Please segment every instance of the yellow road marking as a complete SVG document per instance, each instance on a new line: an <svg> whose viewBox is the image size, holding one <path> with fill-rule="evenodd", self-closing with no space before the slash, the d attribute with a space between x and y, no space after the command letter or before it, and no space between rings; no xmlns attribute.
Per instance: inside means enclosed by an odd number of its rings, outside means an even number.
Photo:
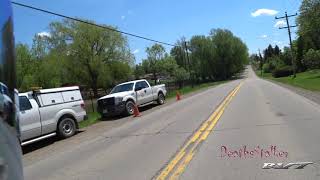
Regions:
<svg viewBox="0 0 320 180"><path fill-rule="evenodd" d="M200 143L200 142L205 140L208 136L222 115L225 109L235 95L238 91L243 83L242 81L238 86L231 91L218 107L211 115L200 127L192 136L188 141L180 150L165 168L164 168L156 179L158 180L162 180L167 178L170 173L173 175L169 178L172 179L177 179L184 171L185 167L189 164L192 159L194 155L194 151ZM186 152L186 149L191 145L193 146Z"/></svg>
<svg viewBox="0 0 320 180"><path fill-rule="evenodd" d="M214 111L218 113L212 113L216 115L217 116L210 116L210 118L208 118L212 120L212 123L208 127L203 133L200 139L197 139L197 141L193 146L189 152L190 153L187 153L185 158L183 162L178 166L176 170L170 178L170 180L174 180L179 178L179 177L184 171L184 170L189 163L192 159L194 155L194 150L196 149L200 142L205 140L208 136L222 115L227 105L231 102L231 96L232 98L239 89L238 87L233 91L231 92L229 98L226 98L226 101L223 103L222 104L221 108L217 109L218 110Z"/></svg>
<svg viewBox="0 0 320 180"><path fill-rule="evenodd" d="M157 178L159 180L165 179L170 172L172 171L175 166L182 158L185 153L185 149L192 143L196 141L198 139L202 132L204 132L208 125L209 125L210 121L218 112L216 110L210 117L210 118L203 123L200 128L185 145L181 149L177 154L173 160L165 167ZM226 99L231 97L231 96L235 90L235 88L226 98ZM217 110L221 109L221 108L224 103L223 103L219 106L218 106Z"/></svg>
<svg viewBox="0 0 320 180"><path fill-rule="evenodd" d="M161 174L163 178L159 177L156 179L164 179L166 176L167 178L167 176L178 162L180 161L185 154L185 151L181 151L183 152L177 154L177 155L171 162L167 167Z"/></svg>
<svg viewBox="0 0 320 180"><path fill-rule="evenodd" d="M185 167L189 164L192 159L194 155L194 153L189 153L185 158L185 159L181 166L179 166L172 176L171 175L170 180L174 180L179 178L180 174L182 174L184 170Z"/></svg>
<svg viewBox="0 0 320 180"><path fill-rule="evenodd" d="M213 122L211 124L207 130L208 131L205 131L200 140L203 140L201 141L205 140L210 133L211 131L214 127L220 117L222 116L223 112L224 111L220 111L220 112Z"/></svg>

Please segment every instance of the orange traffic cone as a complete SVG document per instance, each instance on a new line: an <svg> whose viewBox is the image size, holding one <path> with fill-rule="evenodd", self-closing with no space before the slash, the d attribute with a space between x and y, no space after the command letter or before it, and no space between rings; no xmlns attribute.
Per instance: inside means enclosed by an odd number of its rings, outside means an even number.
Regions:
<svg viewBox="0 0 320 180"><path fill-rule="evenodd" d="M132 117L140 117L141 115L138 108L136 104L134 106L134 116Z"/></svg>
<svg viewBox="0 0 320 180"><path fill-rule="evenodd" d="M180 94L178 90L176 93L176 99L177 101L181 100Z"/></svg>

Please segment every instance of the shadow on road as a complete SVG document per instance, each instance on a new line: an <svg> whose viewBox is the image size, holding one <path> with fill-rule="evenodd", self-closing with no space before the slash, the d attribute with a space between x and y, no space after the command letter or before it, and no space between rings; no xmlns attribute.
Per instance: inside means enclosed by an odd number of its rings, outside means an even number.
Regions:
<svg viewBox="0 0 320 180"><path fill-rule="evenodd" d="M158 104L152 104L147 106L141 107L140 106L139 111L142 112L146 111L159 106Z"/></svg>
<svg viewBox="0 0 320 180"><path fill-rule="evenodd" d="M101 118L101 121L112 121L122 119L127 117L131 117L130 116L120 115L117 115L113 116ZM156 103L142 107L139 108L140 113L141 112L144 112L152 109L158 106Z"/></svg>
<svg viewBox="0 0 320 180"><path fill-rule="evenodd" d="M23 154L27 154L34 151L42 148L53 144L57 142L65 140L57 136L53 136L55 137L48 138L34 143L28 145L22 146L22 152ZM81 133L85 131L82 130L78 130L76 135L75 136L79 135ZM72 138L71 136L70 138Z"/></svg>
<svg viewBox="0 0 320 180"><path fill-rule="evenodd" d="M59 142L65 140L58 137L59 136L55 136L53 137L36 142L22 147L23 154L27 154L29 153L45 147L48 146L52 145L57 142ZM130 118L129 116L118 115L112 117L102 118L101 121L114 121L129 117ZM156 105L158 104L152 104L147 106L139 108L139 109L140 112L144 112L152 109L158 106ZM83 130L78 130L76 136L85 131ZM74 137L69 137L72 138Z"/></svg>

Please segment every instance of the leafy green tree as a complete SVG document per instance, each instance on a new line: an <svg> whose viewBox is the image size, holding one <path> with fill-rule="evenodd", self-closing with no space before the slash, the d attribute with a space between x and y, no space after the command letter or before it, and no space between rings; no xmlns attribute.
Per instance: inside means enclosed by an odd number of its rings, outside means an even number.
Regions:
<svg viewBox="0 0 320 180"><path fill-rule="evenodd" d="M142 69L143 69L145 73L151 73L150 65L150 61L147 60L147 59L143 59L145 60L142 60L142 65L141 63Z"/></svg>
<svg viewBox="0 0 320 180"><path fill-rule="evenodd" d="M131 78L132 70L128 64L126 63L128 62L114 61L110 63L111 77L112 81L112 85L115 85L119 83L124 81L128 81ZM102 87L106 87L108 86L104 86Z"/></svg>
<svg viewBox="0 0 320 180"><path fill-rule="evenodd" d="M191 60L191 68L197 78L201 78L203 80L209 78L209 79L213 79L212 73L214 69L215 63L214 65L213 52L213 44L210 38L208 37L196 35L191 38L190 42Z"/></svg>
<svg viewBox="0 0 320 180"><path fill-rule="evenodd" d="M166 57L158 62L159 63L158 68L159 66L160 70L159 72L164 75L169 76L170 76L174 77L175 73L175 72L179 67L179 66L176 62L174 58L171 56L164 56Z"/></svg>
<svg viewBox="0 0 320 180"><path fill-rule="evenodd" d="M16 45L16 54L17 82L17 86L20 91L24 91L28 90L28 86L33 85L35 85L34 78L33 76L35 68L34 65L35 64L33 60L32 61L32 56L29 48L28 45L22 44L20 44L20 43Z"/></svg>
<svg viewBox="0 0 320 180"><path fill-rule="evenodd" d="M306 67L304 63L303 62L303 57L305 53L303 36L302 38L301 36L295 41L294 42L296 43L294 43L296 47L296 58L295 58L296 60L297 70L301 72L305 71L306 69Z"/></svg>
<svg viewBox="0 0 320 180"><path fill-rule="evenodd" d="M245 65L248 63L248 50L246 46L239 38L234 36L231 31L223 29L212 29L208 37L201 35L196 35L191 38L189 48L191 52L191 62L190 71L193 79L198 81L199 80L205 81L210 80L222 80L227 79L235 75L243 70Z"/></svg>
<svg viewBox="0 0 320 180"><path fill-rule="evenodd" d="M48 39L50 37L46 36L41 36L36 34L33 39L33 42L32 46L31 53L34 58L38 59L38 60L43 58L47 55L48 55L49 50Z"/></svg>
<svg viewBox="0 0 320 180"><path fill-rule="evenodd" d="M179 89L181 89L183 85L183 82L186 80L188 80L190 75L184 68L180 67L176 69L174 73L174 77L176 82L178 83L179 87Z"/></svg>
<svg viewBox="0 0 320 180"><path fill-rule="evenodd" d="M320 50L315 50L311 49L305 54L304 58L304 62L306 65L308 69L320 69Z"/></svg>
<svg viewBox="0 0 320 180"><path fill-rule="evenodd" d="M320 0L303 0L300 8L300 12L298 17L297 20L299 27L298 33L300 37L303 37L304 49L308 50L309 49L311 48L315 50L319 50L320 48L320 35L319 37L320 31Z"/></svg>
<svg viewBox="0 0 320 180"><path fill-rule="evenodd" d="M246 46L239 38L234 36L231 31L227 30L219 29L213 29L210 34L213 44L213 59L215 59L214 74L213 74L216 79L223 80L228 79L240 72L244 69L244 67L248 62L248 50Z"/></svg>
<svg viewBox="0 0 320 180"><path fill-rule="evenodd" d="M274 48L274 54L275 56L279 56L281 53L280 48L276 45Z"/></svg>
<svg viewBox="0 0 320 180"><path fill-rule="evenodd" d="M145 76L145 72L141 63L136 65L135 64L134 74L136 79L140 79L144 74Z"/></svg>
<svg viewBox="0 0 320 180"><path fill-rule="evenodd" d="M273 56L268 58L267 63L266 62L263 66L263 72L268 73L272 72L276 69L278 69L286 65L280 58L279 56L274 56L276 55Z"/></svg>
<svg viewBox="0 0 320 180"><path fill-rule="evenodd" d="M181 37L175 44L176 46L171 49L170 54L172 56L173 56L179 66L186 68L187 68L186 56L185 49L186 49L185 45L186 39L185 37Z"/></svg>
<svg viewBox="0 0 320 180"><path fill-rule="evenodd" d="M69 20L65 20L62 22L55 22L50 25L51 31L51 37L49 41L51 42L53 47L60 49L65 55L67 60L65 65L69 72L73 78L74 82L79 82L88 85L93 91L95 96L97 96L97 91L98 87L105 87L117 81L127 79L129 75L128 70L130 65L134 59L128 47L126 38L117 32L109 31L82 23ZM116 68L120 68L125 71L118 76L110 72L111 66L115 66ZM63 46L65 50L61 50ZM120 78L118 79L112 79L114 78ZM114 27L108 26L110 28ZM123 62L119 63L116 62Z"/></svg>
<svg viewBox="0 0 320 180"><path fill-rule="evenodd" d="M61 68L59 64L55 59L51 59L48 57L38 60L38 70L35 76L38 85L43 88L47 88L60 87L62 83L61 80L62 76L61 78L60 72Z"/></svg>
<svg viewBox="0 0 320 180"><path fill-rule="evenodd" d="M292 62L291 49L288 47L284 47L283 52L284 53L281 53L280 57L281 59L284 63L285 64L289 66L293 65L292 64Z"/></svg>
<svg viewBox="0 0 320 180"><path fill-rule="evenodd" d="M147 47L146 51L147 55L148 67L149 65L148 70L151 74L152 73L155 84L157 79L157 75L160 71L161 73L161 68L159 68L159 61L163 59L165 56L165 49L162 45L158 44L155 44L150 47Z"/></svg>
<svg viewBox="0 0 320 180"><path fill-rule="evenodd" d="M267 62L268 62L268 58L270 58L275 55L279 55L280 53L280 51L278 47L277 50L273 48L271 44L269 44L267 48L263 51L264 57L264 61Z"/></svg>

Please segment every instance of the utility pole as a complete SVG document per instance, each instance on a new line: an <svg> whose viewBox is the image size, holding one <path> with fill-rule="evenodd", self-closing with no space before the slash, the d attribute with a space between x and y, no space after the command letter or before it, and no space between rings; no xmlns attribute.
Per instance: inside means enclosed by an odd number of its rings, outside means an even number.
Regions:
<svg viewBox="0 0 320 180"><path fill-rule="evenodd" d="M283 29L287 28L288 32L290 45L291 53L292 64L293 72L293 78L297 77L296 76L296 64L294 59L293 48L291 36L291 33L290 28L297 27L296 25L292 26L290 26L288 18L291 17L297 16L297 13L292 15L287 15L287 12L285 12L285 16L281 17L275 17L275 19L284 19L285 17L287 25L286 27L279 27L279 29Z"/></svg>
<svg viewBox="0 0 320 180"><path fill-rule="evenodd" d="M260 51L260 49L258 49L259 53L260 64L261 76L263 75L263 71L262 66L263 68L263 62L262 57Z"/></svg>
<svg viewBox="0 0 320 180"><path fill-rule="evenodd" d="M186 68L186 61L185 58L186 60L185 55L185 48L184 50L183 46L179 46L181 58L182 58L182 67Z"/></svg>
<svg viewBox="0 0 320 180"><path fill-rule="evenodd" d="M188 65L187 70L189 73L189 78L191 79L191 83L192 89L194 87L193 80L193 76L192 78L193 75L190 70L190 61L188 52L187 43L188 42L184 41L186 54L187 56L187 63Z"/></svg>
<svg viewBox="0 0 320 180"><path fill-rule="evenodd" d="M190 64L188 52L187 43L185 40L184 44L185 42L185 48L187 59L187 67L188 65L187 69L190 74Z"/></svg>

